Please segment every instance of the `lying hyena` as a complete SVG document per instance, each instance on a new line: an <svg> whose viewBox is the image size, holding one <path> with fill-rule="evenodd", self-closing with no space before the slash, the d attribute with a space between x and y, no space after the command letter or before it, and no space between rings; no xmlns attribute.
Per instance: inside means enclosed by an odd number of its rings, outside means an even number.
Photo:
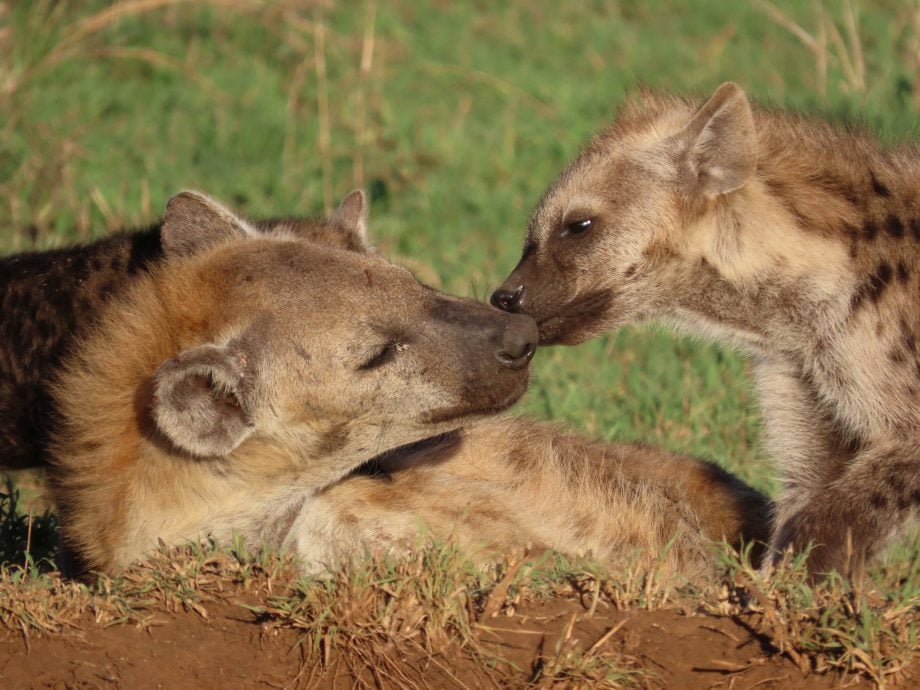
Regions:
<svg viewBox="0 0 920 690"><path fill-rule="evenodd" d="M0 258L0 467L14 468L43 466L48 431L53 427L50 382L56 369L76 338L88 330L110 298L163 259L161 228L176 222L169 208L162 222L141 231L118 233L90 244L49 251L26 253ZM359 192L345 200L337 213L323 224L309 219L280 218L253 222L248 226L259 232L309 238L346 242L360 241L360 236L352 233L330 233L329 228L355 223L354 211L364 206Z"/></svg>
<svg viewBox="0 0 920 690"><path fill-rule="evenodd" d="M666 549L671 567L694 568L706 562L706 539L757 539L768 515L765 498L709 464L633 446L605 446L562 434L544 424L495 416L523 395L538 333L533 319L438 293L375 254L279 236L254 237L246 223L204 196L183 192L169 204L177 222L163 227L166 259L115 300L63 369L55 396L62 422L52 447L52 482L61 512L64 541L86 567L111 572L141 557L161 540L172 544L209 536L225 542L236 532L252 543L292 546L308 565L342 560L370 547L396 546L414 538L421 523L437 536L499 549L531 541L571 552L591 551L610 562L639 553L647 559ZM375 473L354 474L362 465Z"/></svg>
<svg viewBox="0 0 920 690"><path fill-rule="evenodd" d="M846 567L850 552L859 560L882 547L920 509L920 307L917 299L920 279L920 154L914 149L882 150L873 138L803 118L752 108L741 89L731 83L722 85L702 107L672 96L648 95L627 102L611 125L567 168L547 192L531 219L522 260L492 299L496 306L532 314L539 322L541 342L574 344L622 324L656 317L730 343L754 355L768 447L779 464L784 485L772 537L773 554L815 542L809 565L815 573Z"/></svg>

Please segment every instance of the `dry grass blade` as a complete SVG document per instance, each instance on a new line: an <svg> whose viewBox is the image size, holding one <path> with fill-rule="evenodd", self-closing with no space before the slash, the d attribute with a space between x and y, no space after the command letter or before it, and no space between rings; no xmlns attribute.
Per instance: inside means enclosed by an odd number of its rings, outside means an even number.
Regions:
<svg viewBox="0 0 920 690"><path fill-rule="evenodd" d="M331 134L328 91L328 81L326 63L326 50L325 43L326 29L321 10L318 6L316 10L316 16L313 33L314 39L314 63L317 82L317 106L319 127L318 140L318 146L322 167L324 212L331 212L333 205Z"/></svg>
<svg viewBox="0 0 920 690"><path fill-rule="evenodd" d="M776 23L786 29L802 42L810 51L816 52L819 47L818 41L802 27L781 11L778 7L768 0L755 0L754 5L761 9Z"/></svg>
<svg viewBox="0 0 920 690"><path fill-rule="evenodd" d="M178 5L195 6L207 5L217 8L223 8L241 10L250 10L262 8L267 4L258 0L128 0L113 5L97 12L81 20L71 31L67 32L58 45L59 50L64 50L77 43L87 36L98 32L125 18L151 12Z"/></svg>
<svg viewBox="0 0 920 690"><path fill-rule="evenodd" d="M361 189L365 186L364 173L364 155L366 143L368 85L373 62L375 43L375 29L377 9L377 0L367 0L359 70L359 84L357 94L357 109L355 131L355 150L353 160L353 184Z"/></svg>

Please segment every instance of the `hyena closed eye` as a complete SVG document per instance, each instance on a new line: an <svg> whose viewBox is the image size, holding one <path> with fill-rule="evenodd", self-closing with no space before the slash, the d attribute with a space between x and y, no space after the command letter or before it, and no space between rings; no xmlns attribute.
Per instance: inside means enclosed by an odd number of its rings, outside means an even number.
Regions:
<svg viewBox="0 0 920 690"><path fill-rule="evenodd" d="M727 83L702 105L669 95L645 94L627 101L614 120L554 182L531 217L522 260L492 299L498 307L532 314L539 323L541 343L575 344L622 324L655 318L736 346L753 355L768 447L779 466L783 483L772 539L773 554L816 543L809 565L815 573L848 568L850 548L858 561L878 551L899 529L917 517L920 506L920 348L920 151L912 147L884 151L873 138L818 121L755 108L737 85Z"/></svg>
<svg viewBox="0 0 920 690"><path fill-rule="evenodd" d="M173 544L209 537L225 542L237 532L251 545L293 546L307 567L362 555L366 548L399 548L418 539L419 525L471 548L509 549L533 542L575 553L591 552L608 562L667 553L668 567L699 567L707 562L707 541L759 538L767 506L765 499L725 472L701 462L635 446L594 444L540 423L497 416L524 393L538 332L534 319L440 293L420 284L404 269L371 252L349 251L324 235L344 231L331 220L317 242L254 233L248 223L204 195L182 193L169 202L172 221L163 227L164 260L106 308L97 327L66 361L55 393L61 420L52 448L52 481L61 511L64 540L83 567L113 571L139 558L161 540ZM354 217L364 219L363 197L359 197Z"/></svg>

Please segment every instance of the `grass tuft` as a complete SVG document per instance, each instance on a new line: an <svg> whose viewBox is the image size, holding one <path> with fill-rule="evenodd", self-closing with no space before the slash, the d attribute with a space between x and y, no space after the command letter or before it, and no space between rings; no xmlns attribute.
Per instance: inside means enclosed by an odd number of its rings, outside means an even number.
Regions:
<svg viewBox="0 0 920 690"><path fill-rule="evenodd" d="M863 584L855 584L834 572L824 581L810 583L805 567L807 554L787 558L767 577L751 566L749 559L730 554L726 559L726 581L720 598L720 611L736 616L753 632L767 640L780 653L788 657L805 673L824 673L836 671L867 676L879 687L885 687L900 676L917 652L920 632L920 558L915 543L913 551L902 560L893 559L878 567Z"/></svg>

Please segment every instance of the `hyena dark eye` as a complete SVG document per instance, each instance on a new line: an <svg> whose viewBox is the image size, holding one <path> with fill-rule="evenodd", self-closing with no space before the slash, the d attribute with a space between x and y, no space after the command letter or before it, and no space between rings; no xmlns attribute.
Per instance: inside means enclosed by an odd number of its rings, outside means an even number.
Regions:
<svg viewBox="0 0 920 690"><path fill-rule="evenodd" d="M564 235L580 235L589 231L593 225L593 219L581 219L583 220L578 220L567 223L563 232Z"/></svg>

